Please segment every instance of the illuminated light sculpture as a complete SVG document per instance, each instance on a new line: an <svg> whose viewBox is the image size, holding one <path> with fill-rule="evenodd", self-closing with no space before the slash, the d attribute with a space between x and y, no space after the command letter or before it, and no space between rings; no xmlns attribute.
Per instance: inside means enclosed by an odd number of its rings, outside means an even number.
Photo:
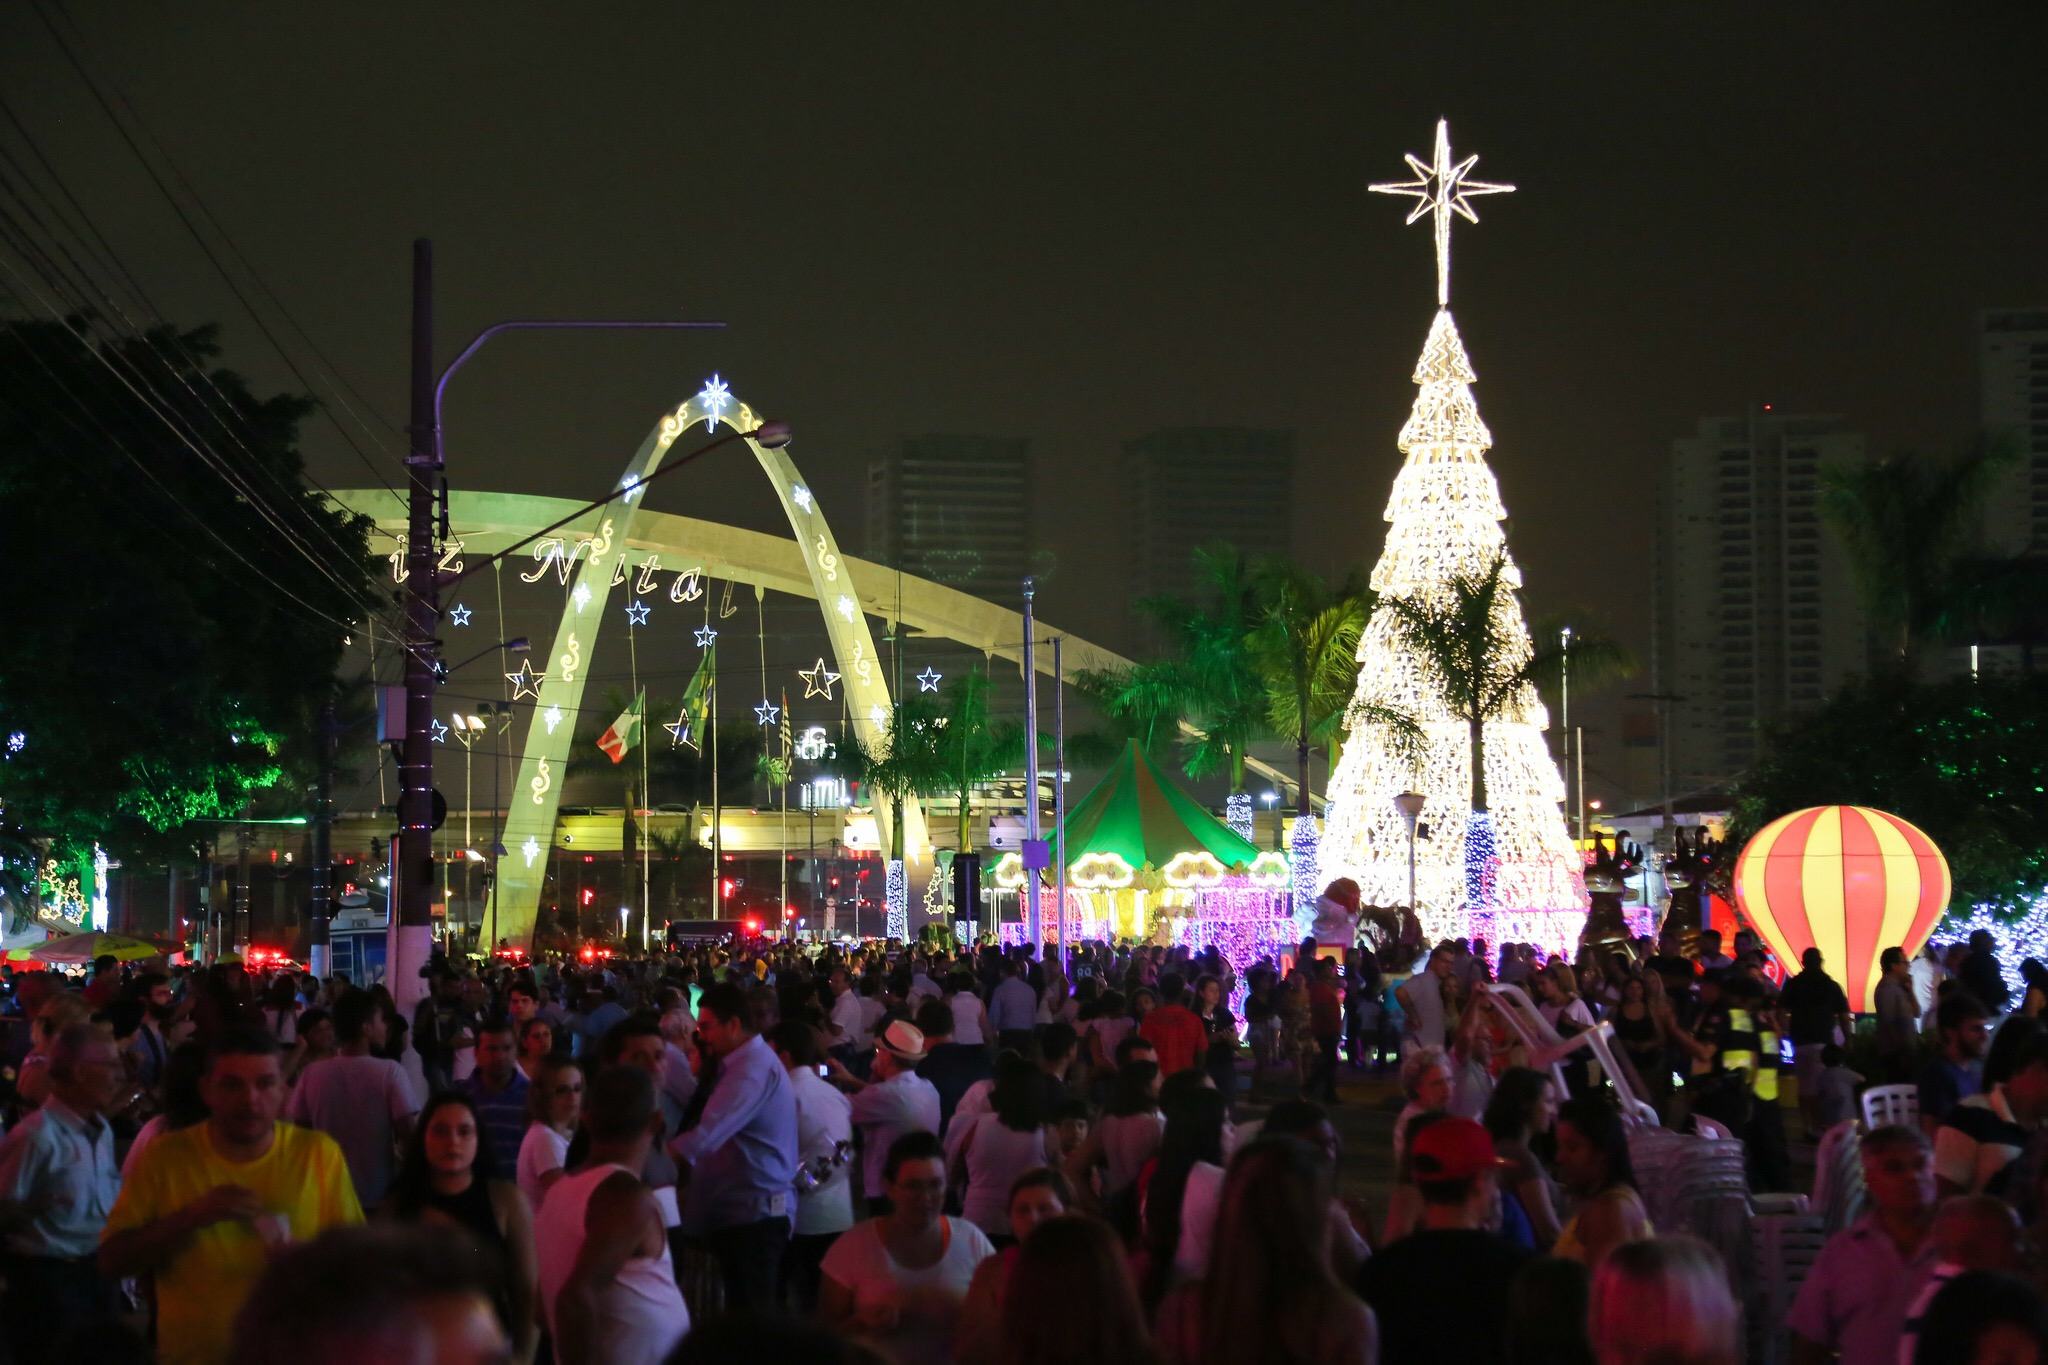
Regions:
<svg viewBox="0 0 2048 1365"><path fill-rule="evenodd" d="M458 603L449 612L451 624L457 627L469 627L472 610L463 604Z"/></svg>
<svg viewBox="0 0 2048 1365"><path fill-rule="evenodd" d="M1118 854L1111 852L1096 852L1083 855L1069 866L1069 884L1082 890L1117 889L1132 886L1136 871Z"/></svg>
<svg viewBox="0 0 2048 1365"><path fill-rule="evenodd" d="M1975 932L1982 931L1992 935L2002 976L2015 1001L2024 999L2026 987L2019 965L2028 958L2048 962L2048 895L2035 897L2029 909L2012 919L2001 918L1987 905L1974 906L1967 916L1953 912L1943 920L1932 938L1941 943L1966 942Z"/></svg>
<svg viewBox="0 0 2048 1365"><path fill-rule="evenodd" d="M449 730L448 726L437 718L431 718L430 725L432 730L431 743L444 743Z"/></svg>
<svg viewBox="0 0 2048 1365"><path fill-rule="evenodd" d="M1298 817L1289 838L1294 913L1297 925L1296 938L1307 936L1311 931L1322 886L1318 873L1321 837L1312 816Z"/></svg>
<svg viewBox="0 0 2048 1365"><path fill-rule="evenodd" d="M1430 836L1417 847L1415 910L1430 940L1466 935L1469 911L1492 917L1511 913L1523 939L1555 951L1574 945L1587 907L1578 858L1561 815L1562 782L1542 740L1548 717L1533 688L1526 688L1484 726L1490 853L1474 858L1474 886L1466 878L1472 752L1466 725L1447 705L1434 673L1407 647L1393 611L1382 603L1369 622L1358 647L1358 683L1341 758L1331 780L1316 880L1353 877L1367 906L1401 906L1408 902L1408 831L1392 798L1410 788L1427 796ZM1484 454L1493 442L1470 391L1476 377L1448 308L1450 219L1476 220L1467 199L1512 188L1467 179L1475 158L1452 160L1446 126L1439 124L1434 159L1407 158L1415 180L1372 188L1418 200L1409 222L1431 215L1435 229L1439 304L1412 378L1420 389L1396 443L1405 456L1384 515L1390 529L1369 583L1380 597L1448 601L1453 579L1482 577L1498 556L1504 562L1500 628L1516 643L1505 663L1517 665L1532 648L1516 594L1522 583L1500 524L1507 514ZM1422 730L1421 754L1410 759L1387 726L1367 720L1370 705L1412 718Z"/></svg>
<svg viewBox="0 0 2048 1365"><path fill-rule="evenodd" d="M531 867L538 856L540 851L539 840L534 836L528 836L520 846L521 853L526 867Z"/></svg>
<svg viewBox="0 0 2048 1365"><path fill-rule="evenodd" d="M853 598L842 593L836 600L836 608L843 619L849 622L853 620L858 611L858 606Z"/></svg>
<svg viewBox="0 0 2048 1365"><path fill-rule="evenodd" d="M697 403L704 412L707 432L715 432L725 410L733 404L729 384L722 380L718 374L714 373L697 396Z"/></svg>
<svg viewBox="0 0 2048 1365"><path fill-rule="evenodd" d="M1285 854L1269 851L1260 854L1252 862L1247 870L1248 877L1255 885L1272 886L1287 886L1290 882L1290 864Z"/></svg>
<svg viewBox="0 0 2048 1365"><path fill-rule="evenodd" d="M1909 959L1917 955L1947 907L1951 883L1946 860L1925 833L1896 816L1860 806L1823 806L1793 812L1766 825L1739 854L1732 881L1739 912L1755 928L1788 971L1795 971L1806 948L1820 948L1829 974L1841 982L1854 1012L1874 1011L1880 956L1886 948L1900 947Z"/></svg>
<svg viewBox="0 0 2048 1365"><path fill-rule="evenodd" d="M934 668L928 665L923 671L914 676L922 693L936 693L943 676Z"/></svg>
<svg viewBox="0 0 2048 1365"><path fill-rule="evenodd" d="M551 704L541 716L548 733L552 735L563 719L563 713L560 707Z"/></svg>
<svg viewBox="0 0 2048 1365"><path fill-rule="evenodd" d="M646 603L636 601L631 603L624 609L630 625L638 627L646 625L649 618L651 609Z"/></svg>
<svg viewBox="0 0 2048 1365"><path fill-rule="evenodd" d="M992 868L991 876L994 883L998 888L1014 891L1024 886L1025 876L1021 855L1012 850L999 858Z"/></svg>
<svg viewBox="0 0 2048 1365"><path fill-rule="evenodd" d="M700 648L709 648L714 644L718 634L717 629L707 626L696 628L694 635L696 645Z"/></svg>
<svg viewBox="0 0 2048 1365"><path fill-rule="evenodd" d="M765 727L776 725L780 712L780 706L765 700L754 708L758 724Z"/></svg>
<svg viewBox="0 0 2048 1365"><path fill-rule="evenodd" d="M1234 875L1194 893L1192 912L1174 920L1175 943L1195 953L1214 945L1231 966L1237 984L1228 1001L1234 1017L1243 1021L1247 970L1262 958L1278 963L1280 956L1299 943L1290 892Z"/></svg>
<svg viewBox="0 0 2048 1365"><path fill-rule="evenodd" d="M1172 858L1161 871L1167 885L1176 888L1210 887L1222 884L1227 871L1214 856L1204 851L1181 853Z"/></svg>
<svg viewBox="0 0 2048 1365"><path fill-rule="evenodd" d="M798 675L805 683L805 698L822 698L828 701L833 699L832 687L841 679L841 674L827 669L822 658L818 658L812 670L799 670Z"/></svg>
<svg viewBox="0 0 2048 1365"><path fill-rule="evenodd" d="M900 859L890 859L887 864L885 888L886 903L885 936L901 941L908 940L907 907L907 873L904 861Z"/></svg>
<svg viewBox="0 0 2048 1365"><path fill-rule="evenodd" d="M523 659L519 670L504 675L513 687L513 701L528 698L538 699L540 695L540 686L547 681L547 674L533 672L530 659Z"/></svg>
<svg viewBox="0 0 2048 1365"><path fill-rule="evenodd" d="M807 486L799 484L792 489L792 500L801 508L807 512L811 511L813 506L812 495Z"/></svg>
<svg viewBox="0 0 2048 1365"><path fill-rule="evenodd" d="M592 596L592 592L588 583L579 581L572 593L572 597L576 612L580 614L587 606Z"/></svg>
<svg viewBox="0 0 2048 1365"><path fill-rule="evenodd" d="M1254 808L1251 795L1246 792L1233 792L1226 797L1224 824L1241 837L1250 840L1254 835Z"/></svg>

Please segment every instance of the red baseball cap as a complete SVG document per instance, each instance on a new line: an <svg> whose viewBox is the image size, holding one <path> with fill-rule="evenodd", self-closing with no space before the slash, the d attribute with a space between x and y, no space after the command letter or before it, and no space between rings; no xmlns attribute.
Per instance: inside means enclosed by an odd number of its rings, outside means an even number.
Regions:
<svg viewBox="0 0 2048 1365"><path fill-rule="evenodd" d="M1472 1119L1454 1116L1435 1121L1414 1136L1410 1144L1412 1177L1419 1183L1432 1183L1473 1179L1483 1172L1507 1164L1497 1156L1490 1134L1482 1125Z"/></svg>

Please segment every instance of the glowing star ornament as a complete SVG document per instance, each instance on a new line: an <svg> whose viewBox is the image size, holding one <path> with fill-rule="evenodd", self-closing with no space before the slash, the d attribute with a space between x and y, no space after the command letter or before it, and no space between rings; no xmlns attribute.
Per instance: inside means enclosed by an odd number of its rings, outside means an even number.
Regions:
<svg viewBox="0 0 2048 1365"><path fill-rule="evenodd" d="M521 853L526 867L531 868L538 857L540 850L539 844L536 837L529 835L521 846Z"/></svg>
<svg viewBox="0 0 2048 1365"><path fill-rule="evenodd" d="M937 693L943 675L928 665L924 670L915 676L921 693Z"/></svg>
<svg viewBox="0 0 2048 1365"><path fill-rule="evenodd" d="M857 614L857 604L853 598L847 595L841 594L836 601L836 608L843 619L849 623L853 622Z"/></svg>
<svg viewBox="0 0 2048 1365"><path fill-rule="evenodd" d="M764 727L776 726L780 712L780 706L765 700L754 708L758 724Z"/></svg>
<svg viewBox="0 0 2048 1365"><path fill-rule="evenodd" d="M572 594L575 609L579 614L587 607L592 595L588 584L579 581Z"/></svg>
<svg viewBox="0 0 2048 1365"><path fill-rule="evenodd" d="M564 717L560 707L556 705L550 705L543 714L542 719L549 734L554 733Z"/></svg>
<svg viewBox="0 0 2048 1365"><path fill-rule="evenodd" d="M464 604L458 603L450 610L449 615L451 624L456 627L468 627L473 611Z"/></svg>
<svg viewBox="0 0 2048 1365"><path fill-rule="evenodd" d="M694 636L696 645L700 648L709 648L714 644L719 632L714 628L706 626L695 629Z"/></svg>
<svg viewBox="0 0 2048 1365"><path fill-rule="evenodd" d="M1370 184L1371 192L1414 198L1417 202L1405 222L1412 224L1425 216L1432 216L1436 253L1439 307L1448 307L1451 230L1450 217L1455 214L1475 224L1479 221L1468 200L1474 197L1513 192L1513 185L1476 181L1467 177L1479 158L1474 154L1454 163L1451 158L1447 120L1438 121L1433 160L1427 163L1410 153L1403 157L1416 178L1411 181Z"/></svg>
<svg viewBox="0 0 2048 1365"><path fill-rule="evenodd" d="M807 512L812 511L814 506L811 492L806 485L795 485L792 490L792 498L800 508Z"/></svg>
<svg viewBox="0 0 2048 1365"><path fill-rule="evenodd" d="M714 431L727 408L733 405L729 385L714 372L697 397L699 406L705 410L707 431Z"/></svg>
<svg viewBox="0 0 2048 1365"><path fill-rule="evenodd" d="M430 719L432 729L431 741L435 743L444 743L449 730L448 726L437 718Z"/></svg>
<svg viewBox="0 0 2048 1365"><path fill-rule="evenodd" d="M798 675L805 683L805 699L819 697L829 701L833 699L832 687L841 680L841 674L826 669L821 656L811 670L799 670Z"/></svg>
<svg viewBox="0 0 2048 1365"><path fill-rule="evenodd" d="M642 481L638 475L629 473L621 483L621 499L630 504L643 490Z"/></svg>
<svg viewBox="0 0 2048 1365"><path fill-rule="evenodd" d="M647 623L651 610L647 604L640 602L635 602L624 608L631 626L643 626Z"/></svg>
<svg viewBox="0 0 2048 1365"><path fill-rule="evenodd" d="M889 716L887 708L879 703L875 703L870 705L869 714L869 719L875 726L880 727L886 726Z"/></svg>
<svg viewBox="0 0 2048 1365"><path fill-rule="evenodd" d="M504 674L513 687L513 701L528 698L539 699L540 687L547 679L547 674L533 672L530 659L523 660L519 671Z"/></svg>

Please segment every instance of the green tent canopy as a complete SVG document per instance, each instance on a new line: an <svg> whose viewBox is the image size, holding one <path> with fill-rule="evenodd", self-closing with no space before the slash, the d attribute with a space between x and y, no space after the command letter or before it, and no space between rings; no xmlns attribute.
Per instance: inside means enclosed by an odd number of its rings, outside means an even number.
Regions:
<svg viewBox="0 0 2048 1365"><path fill-rule="evenodd" d="M1065 827L1066 857L1069 866L1088 854L1115 853L1135 870L1148 863L1162 869L1179 853L1208 851L1226 868L1250 864L1261 850L1228 828L1165 778L1132 740L1100 783L1068 813Z"/></svg>

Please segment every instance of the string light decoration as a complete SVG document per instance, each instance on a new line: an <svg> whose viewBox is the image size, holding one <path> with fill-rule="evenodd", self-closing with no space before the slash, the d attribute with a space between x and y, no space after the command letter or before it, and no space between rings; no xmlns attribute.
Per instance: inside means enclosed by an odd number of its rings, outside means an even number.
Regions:
<svg viewBox="0 0 2048 1365"><path fill-rule="evenodd" d="M1254 808L1251 794L1244 792L1232 792L1226 799L1225 817L1223 823L1235 833L1249 842L1254 836Z"/></svg>
<svg viewBox="0 0 2048 1365"><path fill-rule="evenodd" d="M813 510L813 497L807 486L799 484L792 488L792 500L807 513Z"/></svg>
<svg viewBox="0 0 2048 1365"><path fill-rule="evenodd" d="M449 612L451 624L456 627L468 627L473 613L466 605L458 603Z"/></svg>
<svg viewBox="0 0 2048 1365"><path fill-rule="evenodd" d="M716 629L709 626L704 626L696 629L694 635L696 645L700 648L709 648L715 643L718 633Z"/></svg>
<svg viewBox="0 0 2048 1365"><path fill-rule="evenodd" d="M1225 878L1226 870L1215 856L1205 851L1190 851L1176 854L1161 871L1166 885L1177 888L1195 888L1221 885Z"/></svg>
<svg viewBox="0 0 2048 1365"><path fill-rule="evenodd" d="M758 725L765 727L771 727L776 725L780 712L780 706L765 700L754 708Z"/></svg>
<svg viewBox="0 0 2048 1365"><path fill-rule="evenodd" d="M529 868L533 865L539 854L540 848L537 837L529 835L521 846L521 853L524 860L524 865Z"/></svg>
<svg viewBox="0 0 2048 1365"><path fill-rule="evenodd" d="M1230 964L1238 983L1229 1000L1232 1016L1243 1021L1247 970L1262 957L1278 962L1280 955L1298 942L1290 894L1286 890L1254 884L1248 878L1233 876L1195 893L1192 913L1173 919L1175 943L1197 953L1213 945Z"/></svg>
<svg viewBox="0 0 2048 1365"><path fill-rule="evenodd" d="M432 729L431 742L439 744L445 743L446 736L449 732L449 727L437 718L432 718L429 723Z"/></svg>
<svg viewBox="0 0 2048 1365"><path fill-rule="evenodd" d="M515 672L509 672L504 675L513 687L513 701L531 698L538 700L540 693L540 687L547 679L547 674L533 672L530 659L523 659L520 669Z"/></svg>
<svg viewBox="0 0 2048 1365"><path fill-rule="evenodd" d="M1299 817L1290 835L1290 861L1294 911L1298 936L1305 936L1311 931L1320 894L1319 862L1321 837L1312 817Z"/></svg>
<svg viewBox="0 0 2048 1365"><path fill-rule="evenodd" d="M1968 939L1974 933L1981 930L1992 934L2002 975L2016 1002L2024 998L2026 985L2020 974L2020 963L2027 958L2048 962L2048 893L2034 898L2029 908L2013 919L1998 918L1987 905L1975 905L1967 917L1952 913L1940 923L1930 940L1944 945Z"/></svg>
<svg viewBox="0 0 2048 1365"><path fill-rule="evenodd" d="M921 693L937 693L943 675L931 666L927 665L925 669L915 676Z"/></svg>
<svg viewBox="0 0 2048 1365"><path fill-rule="evenodd" d="M885 936L902 942L908 940L907 915L907 871L903 859L892 859L887 862L885 887L886 905Z"/></svg>
<svg viewBox="0 0 2048 1365"><path fill-rule="evenodd" d="M850 623L854 620L857 613L857 604L851 596L842 593L836 600L836 608L843 619Z"/></svg>
<svg viewBox="0 0 2048 1365"><path fill-rule="evenodd" d="M798 676L805 682L805 699L817 697L829 701L833 699L832 687L840 680L841 674L826 669L821 656L811 670L798 670Z"/></svg>
<svg viewBox="0 0 2048 1365"><path fill-rule="evenodd" d="M734 401L730 395L730 386L715 372L705 384L697 397L698 404L705 410L707 433L714 432L724 412Z"/></svg>
<svg viewBox="0 0 2048 1365"><path fill-rule="evenodd" d="M646 626L651 611L650 607L645 603L636 601L628 605L625 610L630 626Z"/></svg>
<svg viewBox="0 0 2048 1365"><path fill-rule="evenodd" d="M1407 904L1409 835L1392 797L1410 789L1426 794L1430 837L1416 843L1416 912L1430 940L1466 935L1469 910L1492 916L1538 915L1542 934L1525 940L1561 946L1575 938L1587 905L1578 858L1561 817L1562 783L1542 741L1548 715L1532 688L1526 688L1484 726L1490 852L1475 849L1473 883L1466 876L1471 756L1467 725L1448 708L1433 671L1408 649L1391 609L1383 604L1369 621L1357 651L1358 681L1341 759L1332 777L1316 880L1352 877L1368 906ZM1418 200L1409 222L1431 215L1435 231L1439 305L1411 379L1420 389L1396 443L1406 458L1386 507L1387 539L1369 583L1381 597L1448 602L1453 579L1482 577L1497 556L1504 560L1497 626L1513 643L1504 663L1513 668L1528 658L1531 647L1517 594L1522 582L1500 524L1507 514L1484 454L1493 442L1471 392L1476 376L1448 307L1450 217L1477 221L1467 199L1512 188L1467 179L1475 158L1451 159L1447 126L1439 125L1433 161L1407 158L1415 180L1372 188ZM1405 757L1387 727L1364 719L1371 704L1410 716L1423 731L1418 759Z"/></svg>
<svg viewBox="0 0 2048 1365"><path fill-rule="evenodd" d="M550 705L543 714L542 718L548 733L553 734L564 718L561 708L556 705Z"/></svg>
<svg viewBox="0 0 2048 1365"><path fill-rule="evenodd" d="M1247 875L1254 884L1272 887L1289 885L1290 866L1286 855L1272 850L1258 854L1247 868Z"/></svg>
<svg viewBox="0 0 2048 1365"><path fill-rule="evenodd" d="M1130 886L1135 878L1135 870L1119 855L1113 852L1093 852L1082 855L1069 868L1069 884L1079 889L1118 889Z"/></svg>

